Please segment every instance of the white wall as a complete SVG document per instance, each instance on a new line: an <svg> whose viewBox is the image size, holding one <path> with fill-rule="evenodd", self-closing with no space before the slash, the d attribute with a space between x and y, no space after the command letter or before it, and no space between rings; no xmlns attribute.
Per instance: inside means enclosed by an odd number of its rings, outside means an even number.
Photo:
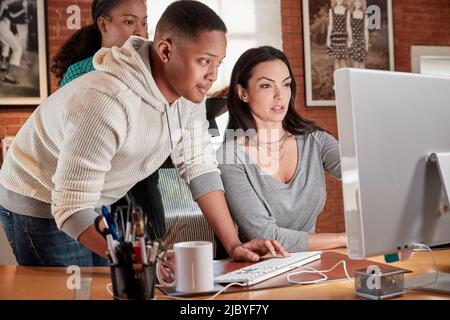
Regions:
<svg viewBox="0 0 450 320"><path fill-rule="evenodd" d="M431 75L446 76L450 76L450 46L411 46L411 69L413 73L419 73Z"/></svg>
<svg viewBox="0 0 450 320"><path fill-rule="evenodd" d="M448 57L430 57L424 56L426 57L421 57L420 64L420 71L422 74L433 75L446 76L450 76L450 56Z"/></svg>

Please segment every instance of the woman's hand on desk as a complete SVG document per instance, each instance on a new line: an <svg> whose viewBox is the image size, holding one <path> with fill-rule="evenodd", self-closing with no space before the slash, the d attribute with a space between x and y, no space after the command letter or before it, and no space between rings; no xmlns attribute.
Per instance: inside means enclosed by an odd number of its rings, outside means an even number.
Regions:
<svg viewBox="0 0 450 320"><path fill-rule="evenodd" d="M284 256L289 256L289 254L277 241L273 240L253 240L237 246L233 249L233 254L232 258L235 260L242 260L254 262L258 261L260 257L265 255L270 254L274 256L280 254ZM174 280L175 260L174 252L171 249L166 256L166 261L159 263L159 272L162 277L164 281L169 283Z"/></svg>
<svg viewBox="0 0 450 320"><path fill-rule="evenodd" d="M273 240L252 240L237 246L233 250L231 256L234 260L242 260L254 262L258 261L260 257L267 254L271 254L275 256L279 253L286 257L290 255L277 241Z"/></svg>

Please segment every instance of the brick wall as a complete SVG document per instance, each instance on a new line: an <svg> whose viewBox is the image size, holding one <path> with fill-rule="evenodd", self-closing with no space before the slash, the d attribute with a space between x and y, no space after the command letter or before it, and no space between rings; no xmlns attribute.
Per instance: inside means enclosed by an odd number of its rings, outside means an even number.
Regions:
<svg viewBox="0 0 450 320"><path fill-rule="evenodd" d="M450 0L413 0L403 1L393 0L396 70L403 71L410 71L410 45L450 45ZM303 57L303 48L302 19L301 0L281 0L281 9L284 50L291 61L298 85L297 105L299 111L303 116L314 120L320 125L337 137L336 109L332 107L314 108L305 108ZM90 17L90 0L47 0L48 8L48 21L49 53L51 58L58 49L73 32L66 29L67 7L75 3L81 7L82 25L89 23ZM328 192L328 199L324 212L318 220L318 230L324 232L336 232L344 230L341 183L327 176ZM33 110L29 107L0 107L0 135L14 135ZM51 91L56 90L56 80L51 76Z"/></svg>

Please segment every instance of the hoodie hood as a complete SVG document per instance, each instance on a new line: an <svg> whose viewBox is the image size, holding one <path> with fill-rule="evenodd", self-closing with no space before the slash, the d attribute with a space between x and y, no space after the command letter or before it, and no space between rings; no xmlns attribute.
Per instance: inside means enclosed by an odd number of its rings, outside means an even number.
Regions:
<svg viewBox="0 0 450 320"><path fill-rule="evenodd" d="M124 83L137 95L150 105L159 111L164 112L168 102L157 87L151 72L151 68L149 58L149 50L151 50L152 42L141 37L131 36L122 47L102 48L94 55L93 62L95 69L106 72L116 77Z"/></svg>

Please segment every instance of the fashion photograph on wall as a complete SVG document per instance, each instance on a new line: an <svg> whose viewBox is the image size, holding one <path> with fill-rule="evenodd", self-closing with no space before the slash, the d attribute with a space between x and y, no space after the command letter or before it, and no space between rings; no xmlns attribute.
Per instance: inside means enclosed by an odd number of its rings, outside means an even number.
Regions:
<svg viewBox="0 0 450 320"><path fill-rule="evenodd" d="M392 5L391 0L305 0L303 4L303 30L305 62L306 105L311 107L324 106L335 106L335 99L333 77L334 71L340 68L363 68L385 70L394 70L394 62Z"/></svg>
<svg viewBox="0 0 450 320"><path fill-rule="evenodd" d="M45 1L41 0L0 0L0 50L1 54L0 61L0 105L36 105L42 102L47 96L48 88L46 46Z"/></svg>

